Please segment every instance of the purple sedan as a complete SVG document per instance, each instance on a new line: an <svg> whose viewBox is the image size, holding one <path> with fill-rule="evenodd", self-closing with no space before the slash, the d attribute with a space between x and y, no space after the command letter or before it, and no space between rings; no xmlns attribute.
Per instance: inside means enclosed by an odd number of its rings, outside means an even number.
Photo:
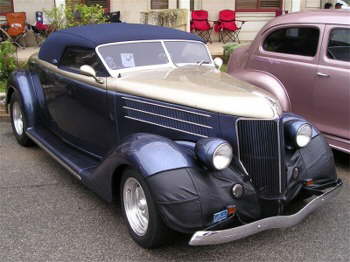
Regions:
<svg viewBox="0 0 350 262"><path fill-rule="evenodd" d="M249 82L268 91L278 98L284 110L300 114L313 123L323 132L329 143L333 148L350 153L350 14L346 11L329 11L323 10L288 14L275 19L263 27L251 45L239 48L231 55L228 67L228 72L238 78Z"/></svg>

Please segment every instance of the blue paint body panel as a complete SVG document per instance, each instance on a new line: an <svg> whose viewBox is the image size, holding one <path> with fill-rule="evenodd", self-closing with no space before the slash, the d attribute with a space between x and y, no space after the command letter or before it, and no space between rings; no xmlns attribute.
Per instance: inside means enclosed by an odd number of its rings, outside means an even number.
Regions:
<svg viewBox="0 0 350 262"><path fill-rule="evenodd" d="M13 90L19 94L28 122L27 134L77 177L85 185L107 201L111 202L119 186L117 182L120 178L124 167L136 169L145 179L159 203L162 215L172 229L182 232L192 232L223 220L227 217L227 211L217 212L229 205L237 205L240 213L253 220L265 216L277 214L281 201L290 201L299 193L303 185L303 180L295 181L291 175L295 166L301 169L300 179L304 179L312 174L312 179L334 179L335 173L330 150L314 127L310 148L292 150L285 148L284 129L290 124L304 122L305 120L293 114L284 114L278 121L279 138L283 147L279 154L285 173L281 171L280 176L285 176L286 191L272 199L264 200L267 204L259 202L256 186L239 159L240 150L237 131L240 116L231 116L145 98L95 87L85 83L68 78L58 72L49 71L42 66L32 62L28 71L17 71L13 73L9 82L12 88L7 97L8 103ZM208 163L209 159L217 145L226 141L233 147L234 159L230 167L220 171L213 170ZM267 141L266 136L259 136L259 129L255 129L249 134L255 134L249 147L253 148L247 155L250 162L263 161L269 145L254 150L254 144ZM232 195L232 187L236 182L245 186L245 196L241 199L235 199ZM322 157L328 161L317 161L315 154L310 154L308 150L315 152L322 152ZM196 152L197 141L202 140L207 142L202 144L202 150ZM320 176L318 170L326 170ZM308 157L308 163L302 161ZM253 128L258 125L252 125L248 128ZM315 163L316 167L307 164Z"/></svg>

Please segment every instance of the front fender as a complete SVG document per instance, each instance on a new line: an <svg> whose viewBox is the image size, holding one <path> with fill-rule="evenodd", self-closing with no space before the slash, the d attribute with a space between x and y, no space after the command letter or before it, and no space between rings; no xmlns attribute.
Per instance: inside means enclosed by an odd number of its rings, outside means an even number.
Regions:
<svg viewBox="0 0 350 262"><path fill-rule="evenodd" d="M108 154L108 155L96 169L91 176L87 174L85 184L91 188L108 201L111 201L113 196L113 182L114 176L121 176L120 172L115 172L120 166L128 166L134 168L145 177L151 176L158 173L176 169L196 167L196 164L193 158L186 152L184 148L179 145L175 142L171 140L161 136L145 133L137 133L128 137L114 150Z"/></svg>
<svg viewBox="0 0 350 262"><path fill-rule="evenodd" d="M17 70L19 71L14 71L11 75L9 79L8 88L6 96L6 104L7 106L10 102L12 96L15 92L19 96L23 109L25 115L27 120L28 127L34 126L37 120L37 101L33 85L31 79L30 72L23 70Z"/></svg>
<svg viewBox="0 0 350 262"><path fill-rule="evenodd" d="M292 111L291 101L287 92L283 84L275 77L271 73L255 70L240 70L229 73L233 76L243 81L247 82L265 90L275 96L279 101L284 112L288 112Z"/></svg>

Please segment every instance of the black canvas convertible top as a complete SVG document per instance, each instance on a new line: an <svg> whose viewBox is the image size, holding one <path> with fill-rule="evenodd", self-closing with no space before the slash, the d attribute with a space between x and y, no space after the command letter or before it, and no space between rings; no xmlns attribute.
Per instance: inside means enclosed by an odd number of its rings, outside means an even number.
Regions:
<svg viewBox="0 0 350 262"><path fill-rule="evenodd" d="M193 34L178 30L169 28L150 25L121 23L113 23L111 24L98 24L75 27L53 33L49 36L42 46L39 53L39 58L48 62L51 63L55 60L59 61L66 47L71 46L76 46L86 48L94 48L99 45L109 43L143 40L155 40L159 39L170 40L189 40L204 41L200 38Z"/></svg>

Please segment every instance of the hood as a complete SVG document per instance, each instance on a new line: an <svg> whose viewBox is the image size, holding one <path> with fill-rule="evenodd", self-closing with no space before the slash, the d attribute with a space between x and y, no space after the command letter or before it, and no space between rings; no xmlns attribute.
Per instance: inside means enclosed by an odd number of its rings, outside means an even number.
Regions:
<svg viewBox="0 0 350 262"><path fill-rule="evenodd" d="M243 117L265 119L273 119L279 116L281 112L281 108L277 100L268 93L248 83L239 80L227 74L208 66L185 66L174 69L166 68L149 70L145 70L123 74L121 78L108 78L107 83L107 89L116 91L185 106L208 111Z"/></svg>

